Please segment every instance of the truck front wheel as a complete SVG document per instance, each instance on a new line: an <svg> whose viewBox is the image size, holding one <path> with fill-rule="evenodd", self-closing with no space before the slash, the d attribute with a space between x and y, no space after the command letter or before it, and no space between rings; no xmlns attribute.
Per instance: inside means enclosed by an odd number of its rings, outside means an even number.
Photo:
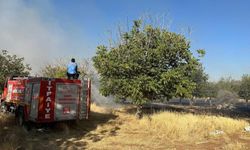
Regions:
<svg viewBox="0 0 250 150"><path fill-rule="evenodd" d="M19 107L21 108L18 108L17 113L17 123L19 126L23 126L24 124L24 115L23 108Z"/></svg>
<svg viewBox="0 0 250 150"><path fill-rule="evenodd" d="M25 118L24 114L24 110L23 107L19 107L16 112L16 118L18 126L20 126L24 128L26 132L27 131L30 131L31 130L31 126L30 122L25 121L24 116Z"/></svg>

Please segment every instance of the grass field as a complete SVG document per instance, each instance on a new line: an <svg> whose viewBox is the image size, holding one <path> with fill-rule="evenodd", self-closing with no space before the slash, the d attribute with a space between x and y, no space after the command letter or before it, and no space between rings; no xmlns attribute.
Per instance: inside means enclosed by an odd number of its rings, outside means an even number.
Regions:
<svg viewBox="0 0 250 150"><path fill-rule="evenodd" d="M13 117L0 116L0 149L15 149L18 147L28 149L113 149L163 149L233 149L250 149L250 133L244 132L244 127L249 124L247 121L217 116L201 115L197 115L189 113L170 112L168 111L158 112L154 114L144 116L142 120L137 120L134 116L133 112L134 112L133 108L107 109L93 105L92 106L92 111L90 120L80 122L76 125L61 123L43 132L38 131L34 129L28 133L21 128L14 125L14 121ZM220 134L212 134L216 130L224 132Z"/></svg>

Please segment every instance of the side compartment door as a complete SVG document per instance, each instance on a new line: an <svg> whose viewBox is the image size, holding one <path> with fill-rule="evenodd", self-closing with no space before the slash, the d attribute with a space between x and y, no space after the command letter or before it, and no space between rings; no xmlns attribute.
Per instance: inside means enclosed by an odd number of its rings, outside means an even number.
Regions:
<svg viewBox="0 0 250 150"><path fill-rule="evenodd" d="M79 96L79 86L78 84L70 83L57 83L56 85L56 89L55 106L55 120L59 121L62 120L73 120L77 119L77 115Z"/></svg>
<svg viewBox="0 0 250 150"><path fill-rule="evenodd" d="M31 96L30 111L30 119L34 121L37 119L38 115L38 107L39 103L40 87L40 83L36 83L32 84Z"/></svg>
<svg viewBox="0 0 250 150"><path fill-rule="evenodd" d="M27 85L26 83L25 94L25 103L29 104L29 108L28 113L29 111L29 116L30 120L35 121L37 119L38 111L39 98L40 84L38 83L28 83Z"/></svg>

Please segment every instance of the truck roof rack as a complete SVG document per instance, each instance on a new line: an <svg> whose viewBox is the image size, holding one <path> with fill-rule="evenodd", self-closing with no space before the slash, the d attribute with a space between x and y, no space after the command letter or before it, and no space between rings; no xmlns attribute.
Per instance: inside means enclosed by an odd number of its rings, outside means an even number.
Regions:
<svg viewBox="0 0 250 150"><path fill-rule="evenodd" d="M11 76L10 79L13 80L27 79L30 79L35 77L29 76Z"/></svg>

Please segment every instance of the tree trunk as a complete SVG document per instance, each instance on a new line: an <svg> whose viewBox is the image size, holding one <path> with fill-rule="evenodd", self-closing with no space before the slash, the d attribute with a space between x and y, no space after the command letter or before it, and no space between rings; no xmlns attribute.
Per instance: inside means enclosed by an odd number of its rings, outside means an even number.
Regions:
<svg viewBox="0 0 250 150"><path fill-rule="evenodd" d="M189 102L190 106L193 106L195 99L194 101L194 97L192 97Z"/></svg>
<svg viewBox="0 0 250 150"><path fill-rule="evenodd" d="M182 104L182 98L179 99L179 104L183 105Z"/></svg>
<svg viewBox="0 0 250 150"><path fill-rule="evenodd" d="M248 106L248 99L245 99L246 103L245 102L245 106Z"/></svg>
<svg viewBox="0 0 250 150"><path fill-rule="evenodd" d="M210 96L209 98L209 102L210 108L212 105L212 100Z"/></svg>
<svg viewBox="0 0 250 150"><path fill-rule="evenodd" d="M141 119L143 117L142 106L143 105L137 105L137 110L136 114L135 114L137 119Z"/></svg>

